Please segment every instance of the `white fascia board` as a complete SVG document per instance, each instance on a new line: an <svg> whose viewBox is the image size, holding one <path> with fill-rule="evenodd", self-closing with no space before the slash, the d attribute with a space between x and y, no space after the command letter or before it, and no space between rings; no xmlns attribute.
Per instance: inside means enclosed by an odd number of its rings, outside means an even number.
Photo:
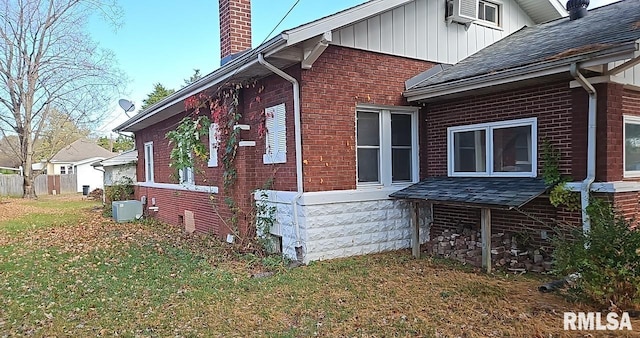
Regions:
<svg viewBox="0 0 640 338"><path fill-rule="evenodd" d="M89 158L75 162L73 165L80 165L84 164L98 161L103 160L106 158L104 157L91 157L93 158Z"/></svg>
<svg viewBox="0 0 640 338"><path fill-rule="evenodd" d="M334 14L298 27L282 32L282 38L286 40L288 47L322 34L328 31L332 31L336 29L365 19L378 14L395 8L416 0L372 0L355 7Z"/></svg>
<svg viewBox="0 0 640 338"><path fill-rule="evenodd" d="M548 0L549 2L562 18L570 16L568 12L562 3L558 0Z"/></svg>
<svg viewBox="0 0 640 338"><path fill-rule="evenodd" d="M217 186L206 186L187 184L175 184L167 183L145 182L137 182L136 185L140 187L156 188L173 190L188 191L201 192L206 193L217 194L219 190Z"/></svg>
<svg viewBox="0 0 640 338"><path fill-rule="evenodd" d="M632 51L630 45L624 45L611 51L603 55L587 56L581 56L549 62L532 66L524 66L507 70L500 73L487 74L459 80L451 82L447 82L426 87L409 90L403 93L409 102L413 102L478 89L521 81L565 72L569 72L571 63L577 63L583 68L595 66L626 59L635 52L635 43Z"/></svg>
<svg viewBox="0 0 640 338"><path fill-rule="evenodd" d="M126 131L134 125L164 110L182 102L187 98L226 80L254 65L257 64L257 55L266 52L286 48L283 40L277 37L231 61L194 83L179 90L175 93L148 108L140 114L138 114L113 129L114 132Z"/></svg>

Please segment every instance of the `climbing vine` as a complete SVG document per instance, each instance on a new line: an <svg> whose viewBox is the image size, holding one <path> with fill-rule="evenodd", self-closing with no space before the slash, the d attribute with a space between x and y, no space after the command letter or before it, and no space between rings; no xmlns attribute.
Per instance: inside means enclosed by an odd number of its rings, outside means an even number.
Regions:
<svg viewBox="0 0 640 338"><path fill-rule="evenodd" d="M542 175L546 184L552 187L550 192L549 199L551 204L556 207L563 205L570 211L574 211L580 209L580 200L578 194L567 190L566 183L572 180L570 177L566 177L561 175L559 167L560 157L560 152L555 148L553 146L549 140L545 139L543 142L543 151L542 156L543 162Z"/></svg>
<svg viewBox="0 0 640 338"><path fill-rule="evenodd" d="M190 114L182 119L175 130L170 131L165 135L174 146L171 152L171 167L178 171L185 168L194 168L195 159L205 160L210 156L208 138L211 124L215 124L217 145L223 171L222 176L224 195L223 202L231 212L230 217L223 217L216 209L215 212L236 237L240 238L239 223L241 214L252 214L260 233L267 233L273 223L275 211L263 203L257 203L255 213L243 212L238 203L233 197L233 192L237 178L236 159L242 129L237 126L243 118L239 108L240 100L240 93L243 88L256 87L255 81L241 84L232 84L216 91L205 91L185 99L185 108ZM259 118L257 131L260 138L264 137L266 133L266 116L263 108ZM258 87L255 103L260 103L260 95L265 87ZM216 208L216 195L210 195L212 206ZM260 236L255 237L262 244Z"/></svg>

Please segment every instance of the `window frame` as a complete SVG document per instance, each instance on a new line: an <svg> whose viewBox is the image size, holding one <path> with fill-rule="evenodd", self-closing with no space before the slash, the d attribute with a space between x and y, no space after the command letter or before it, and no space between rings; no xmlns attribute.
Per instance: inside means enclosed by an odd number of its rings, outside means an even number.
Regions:
<svg viewBox="0 0 640 338"><path fill-rule="evenodd" d="M153 146L153 142L145 142L144 145L144 166L145 182L154 183L154 161Z"/></svg>
<svg viewBox="0 0 640 338"><path fill-rule="evenodd" d="M468 125L447 127L447 169L449 177L537 177L537 160L538 154L537 129L537 117L512 120L501 121ZM524 126L531 126L531 171L527 172L509 172L495 171L494 164L494 142L493 138L495 129L502 129L519 127ZM485 130L485 171L481 172L454 172L455 164L454 134L460 132L479 131Z"/></svg>
<svg viewBox="0 0 640 338"><path fill-rule="evenodd" d="M627 162L626 151L626 141L627 137L626 132L626 128L627 124L640 125L640 116L635 116L623 115L623 136L622 140L623 146L622 150L623 166L623 177L628 178L635 178L640 177L640 170L627 170L626 167Z"/></svg>
<svg viewBox="0 0 640 338"><path fill-rule="evenodd" d="M502 16L503 5L500 1L496 1L478 0L478 15L477 19L479 23L492 27L498 27L498 28L502 27L503 15ZM481 14L480 7L482 5L486 7L488 6L496 9L496 22L492 21L484 19L485 18L480 19L480 12ZM486 9L482 16L486 17Z"/></svg>
<svg viewBox="0 0 640 338"><path fill-rule="evenodd" d="M61 165L60 168L60 175L65 175L67 174L66 169L67 168L66 165Z"/></svg>
<svg viewBox="0 0 640 338"><path fill-rule="evenodd" d="M265 151L263 155L263 164L282 164L287 162L287 116L286 103L282 103L265 108L265 123L264 123L266 131L265 140ZM279 143L279 136L284 132L284 143ZM281 117L282 124L279 123ZM273 141L273 145L269 143Z"/></svg>
<svg viewBox="0 0 640 338"><path fill-rule="evenodd" d="M219 127L217 123L211 122L209 129L209 149L210 155L209 153L208 167L218 167L218 150L220 142L219 133Z"/></svg>
<svg viewBox="0 0 640 338"><path fill-rule="evenodd" d="M394 186L406 186L418 182L419 178L419 156L418 123L419 107L401 106L361 105L357 105L355 112L355 155L356 159L355 174L356 185L358 189L365 188L374 188ZM379 121L379 155L378 170L379 182L358 182L358 160L357 151L359 147L357 143L358 136L357 123L357 116L359 112L372 113L378 113ZM394 182L392 179L392 153L391 114L405 114L411 116L411 179L407 181L398 181Z"/></svg>

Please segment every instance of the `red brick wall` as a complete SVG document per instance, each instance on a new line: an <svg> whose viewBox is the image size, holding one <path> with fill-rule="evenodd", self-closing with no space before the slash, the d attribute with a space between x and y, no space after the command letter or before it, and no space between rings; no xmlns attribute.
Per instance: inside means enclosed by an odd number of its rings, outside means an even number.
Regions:
<svg viewBox="0 0 640 338"><path fill-rule="evenodd" d="M356 105L360 103L396 106L404 106L409 105L401 94L405 87L404 81L430 68L432 64L427 62L330 45L320 58L316 61L311 69L302 72L302 110L304 191L321 191L355 189L356 185L355 116Z"/></svg>
<svg viewBox="0 0 640 338"><path fill-rule="evenodd" d="M572 136L572 95L567 82L560 82L551 84L525 88L493 94L478 96L472 96L434 103L430 103L421 112L421 130L420 135L421 157L421 177L447 175L447 128L450 127L534 117L537 117L538 131L538 173L540 177L543 164L541 158L542 140L548 139L556 149L560 151L561 157L559 169L563 175L570 175L574 164L575 151L573 147Z"/></svg>
<svg viewBox="0 0 640 338"><path fill-rule="evenodd" d="M293 101L292 85L278 76L272 75L242 89L239 108L243 115L240 124L250 124L251 130L241 132L241 140L256 141L256 147L238 147L235 165L237 172L237 180L231 192L224 192L222 156L223 150L219 149L219 167L208 168L206 161L196 164L195 181L196 185L215 186L219 187L219 194L211 196L205 193L141 187L137 189L137 197L147 195L149 202L155 197L159 212L152 214L162 221L172 224L178 224L178 215L184 215L184 210L194 211L197 232L212 233L224 238L229 231L224 225L232 216L224 201L225 196L231 196L241 209L239 216L239 227L246 232L251 216L251 210L253 203L252 191L263 186L268 181L273 180L272 190L296 191L296 176ZM176 183L175 176L169 165L171 148L165 135L169 131L175 128L186 113L183 113L136 133L136 140L139 157L137 169L138 181L144 181L144 143L153 141L154 153L155 183ZM263 123L264 109L285 102L287 130L287 162L283 164L263 164L262 156L265 151L265 140L258 132L258 126ZM292 67L288 72L295 77L300 77L298 68ZM205 109L202 114L208 114Z"/></svg>

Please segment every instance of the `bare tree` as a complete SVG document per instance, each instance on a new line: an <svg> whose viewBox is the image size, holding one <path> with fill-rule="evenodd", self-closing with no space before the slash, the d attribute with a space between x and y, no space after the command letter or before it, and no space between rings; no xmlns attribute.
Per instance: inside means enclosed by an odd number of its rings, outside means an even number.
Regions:
<svg viewBox="0 0 640 338"><path fill-rule="evenodd" d="M24 176L24 198L34 198L32 165L34 153L34 144L38 141L50 114L55 111L65 114L76 123L88 124L96 123L107 109L109 103L115 98L124 78L116 66L112 53L98 48L85 31L87 20L93 15L101 15L115 23L119 22L120 10L115 0L0 0L0 136L18 135L18 143L13 151L22 164Z"/></svg>

